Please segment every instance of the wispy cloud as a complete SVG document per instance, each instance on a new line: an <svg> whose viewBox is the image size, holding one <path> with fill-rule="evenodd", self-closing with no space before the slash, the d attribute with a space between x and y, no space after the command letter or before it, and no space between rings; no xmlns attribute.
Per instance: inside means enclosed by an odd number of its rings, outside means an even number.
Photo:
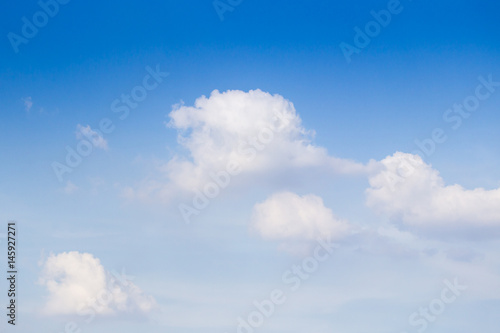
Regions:
<svg viewBox="0 0 500 333"><path fill-rule="evenodd" d="M65 194L71 194L75 192L80 188L74 184L70 181L68 181L67 180L66 185L62 190Z"/></svg>
<svg viewBox="0 0 500 333"><path fill-rule="evenodd" d="M105 150L109 149L108 148L108 141L103 138L102 134L98 132L93 130L89 125L85 126L78 124L77 127L76 138L79 140L83 140L85 139L91 141L92 144L96 147Z"/></svg>
<svg viewBox="0 0 500 333"><path fill-rule="evenodd" d="M32 97L27 97L22 99L24 104L25 110L28 114L29 113L33 105Z"/></svg>

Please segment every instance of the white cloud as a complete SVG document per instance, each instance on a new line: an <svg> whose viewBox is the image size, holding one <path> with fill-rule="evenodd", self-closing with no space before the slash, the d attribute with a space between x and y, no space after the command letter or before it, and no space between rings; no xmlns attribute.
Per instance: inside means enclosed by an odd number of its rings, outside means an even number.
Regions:
<svg viewBox="0 0 500 333"><path fill-rule="evenodd" d="M30 112L31 109L33 105L32 99L31 97L27 97L23 99L25 110L26 112Z"/></svg>
<svg viewBox="0 0 500 333"><path fill-rule="evenodd" d="M145 313L154 308L156 303L152 297L145 295L132 281L116 279L114 275L106 271L98 259L88 253L74 252L65 252L57 255L51 254L44 263L42 272L39 282L46 287L49 293L48 299L43 312L48 315L59 315L84 314L93 313L101 315L109 315L122 312L129 313Z"/></svg>
<svg viewBox="0 0 500 333"><path fill-rule="evenodd" d="M91 129L90 125L85 126L85 127L79 124L77 126L76 138L79 140L88 140L96 147L101 149L106 150L108 149L108 145L107 141L103 138L102 134L95 131Z"/></svg>
<svg viewBox="0 0 500 333"><path fill-rule="evenodd" d="M312 145L311 140L314 133L305 129L292 103L279 95L272 95L257 89L246 92L234 90L221 93L215 89L209 97L202 96L196 100L194 106L176 105L170 115L169 127L179 130L178 143L187 150L189 156L175 156L167 163L161 167L163 178L146 180L138 190L127 189L127 196L144 196L152 192L158 192L165 197L171 197L178 194L178 189L191 192L199 189L210 180L209 173L225 171L230 163L238 165L241 169L241 173L263 176L272 171L311 168L322 168L325 172L344 173L360 173L367 172L367 167L351 161L330 156L325 148Z"/></svg>
<svg viewBox="0 0 500 333"><path fill-rule="evenodd" d="M79 189L78 186L77 186L70 181L68 181L67 180L66 185L62 190L63 192L67 194L71 194L78 190Z"/></svg>
<svg viewBox="0 0 500 333"><path fill-rule="evenodd" d="M412 227L425 229L454 230L467 230L471 228L480 228L500 227L500 189L486 190L482 188L468 190L457 184L446 186L438 171L434 169L423 161L419 156L398 152L381 161L383 169L369 178L370 188L366 190L367 205L379 213L383 215Z"/></svg>
<svg viewBox="0 0 500 333"><path fill-rule="evenodd" d="M330 209L324 206L323 200L318 196L310 194L302 196L289 192L280 192L274 194L261 203L255 204L251 224L251 229L255 231L264 239L275 240L285 240L314 241L319 238L335 240L347 235L350 228L347 222L336 218Z"/></svg>

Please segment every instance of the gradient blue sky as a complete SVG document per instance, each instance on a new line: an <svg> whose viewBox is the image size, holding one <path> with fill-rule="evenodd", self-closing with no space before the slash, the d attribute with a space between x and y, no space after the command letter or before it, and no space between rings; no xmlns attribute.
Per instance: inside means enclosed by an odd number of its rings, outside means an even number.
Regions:
<svg viewBox="0 0 500 333"><path fill-rule="evenodd" d="M236 317L247 314L254 300L281 286L281 273L302 257L279 251L275 245L247 232L253 205L280 190L319 195L334 214L369 229L400 224L365 207L366 177L297 173L293 178L231 187L212 202L190 226L184 223L175 204L153 200L129 200L123 191L156 174L156 167L177 155L190 156L177 142L177 130L165 126L173 105L183 102L190 107L196 99L215 90L259 90L280 95L293 103L305 129L315 131L313 144L327 149L330 155L366 164L371 160L380 161L398 151L410 153L416 149L415 141L429 138L436 127L444 129L449 139L423 160L438 170L446 185L461 184L465 189L484 188L491 191L500 187L500 91L492 94L456 131L442 119L444 111L473 94L481 76L500 81L499 3L483 1L401 1L402 11L348 64L339 46L342 41L353 45L354 29L371 21L370 11L386 9L388 1L244 1L220 20L211 1L96 2L71 0L16 53L7 38L9 31L20 35L23 16L31 18L40 8L36 1L7 2L1 12L0 102L0 221L17 220L20 231L19 332L62 332L69 317L41 314L48 292L38 281L46 256L71 251L93 254L107 270L124 270L135 277L134 283L156 300L160 312L136 317L104 316L81 328L90 332L166 332L236 332ZM482 259L456 262L446 258L442 264L396 253L368 234L348 242L259 330L263 332L417 332L408 325L408 315L440 294L443 278L454 279L451 272L490 269L491 279L500 279L498 238L470 237L448 238L418 235L418 248L434 248L446 254L455 248ZM432 332L498 332L500 296L496 290L490 298L479 291L455 302L427 331ZM109 150L96 150L60 184L50 164L65 159L65 146L75 147L77 125L97 127L102 118L111 118L117 129L105 137ZM122 122L111 110L110 103L142 82L147 66L158 66L170 75ZM73 193L63 191L68 181L77 188ZM467 283L482 284L481 272ZM32 107L27 111L24 100L31 99ZM181 312L187 319L173 320Z"/></svg>

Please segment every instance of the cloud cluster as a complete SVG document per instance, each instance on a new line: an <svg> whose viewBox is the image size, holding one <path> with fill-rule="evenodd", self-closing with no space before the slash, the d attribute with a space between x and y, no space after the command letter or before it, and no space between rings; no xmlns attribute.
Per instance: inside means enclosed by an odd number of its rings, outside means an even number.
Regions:
<svg viewBox="0 0 500 333"><path fill-rule="evenodd" d="M336 174L356 174L368 178L370 186L366 191L366 204L379 214L410 228L429 231L450 232L461 232L475 228L478 233L500 227L500 189L488 190L480 188L468 190L459 185L446 185L438 172L416 155L397 153L378 162L372 161L366 165L330 156L325 148L312 144L313 132L305 129L292 103L279 95L272 95L257 89L246 92L236 90L221 92L214 90L209 97L203 96L195 100L194 106L176 105L169 115L170 119L167 126L178 131L178 142L185 153L176 155L169 161L161 166L158 176L147 179L135 188L128 188L124 193L130 198L147 198L154 197L168 200L177 197L182 193L196 193L192 203L198 215L200 208L196 206L196 195L212 198L220 193L220 188L213 190L215 186L226 187L236 174L246 176L241 178L254 184L268 184L276 174L282 177L293 175L290 179L301 179L308 175L319 173L325 176ZM262 220L271 220L271 210L280 208L279 200L301 201L288 195L282 194L261 205L258 210ZM261 235L269 239L284 234L284 226L278 221L256 224ZM309 228L312 222L304 223L296 215L285 217L297 225L293 227L287 226L288 237L292 237L296 229L307 235L313 232ZM291 210L299 209L290 205Z"/></svg>
<svg viewBox="0 0 500 333"><path fill-rule="evenodd" d="M89 253L81 253L73 251L49 256L43 265L43 269L39 282L44 285L49 293L48 299L43 312L48 315L65 315L90 313L104 315L110 315L120 313L146 313L154 308L155 302L153 298L144 294L141 289L130 281L120 281L104 269L99 260Z"/></svg>
<svg viewBox="0 0 500 333"><path fill-rule="evenodd" d="M369 178L370 188L366 189L367 205L379 213L392 219L403 223L408 226L421 229L462 230L473 228L485 228L500 227L500 189L486 190L482 188L468 190L459 185L446 185L439 173L417 155L407 154L398 152L381 161L383 169Z"/></svg>
<svg viewBox="0 0 500 333"><path fill-rule="evenodd" d="M330 209L324 206L323 200L319 197L311 194L300 196L291 192L280 192L272 195L263 202L259 203L254 206L251 224L251 228L265 239L274 240L287 240L314 241L320 238L327 239L338 239L344 236L348 233L350 228L347 222L336 218Z"/></svg>
<svg viewBox="0 0 500 333"><path fill-rule="evenodd" d="M196 100L194 106L177 105L169 115L170 120L166 126L179 130L178 142L188 153L184 156L177 155L162 167L162 179L144 182L140 189L128 189L127 194L131 196L159 192L165 197L171 197L180 190L191 192L201 188L210 179L209 174L225 170L229 164L237 166L243 173L261 176L277 170L283 171L292 169L321 168L326 172L347 173L366 173L367 167L358 163L330 156L325 148L312 145L311 140L314 133L305 129L292 103L279 95L272 95L257 89L246 92L234 90L221 93L215 89L209 97L202 96Z"/></svg>

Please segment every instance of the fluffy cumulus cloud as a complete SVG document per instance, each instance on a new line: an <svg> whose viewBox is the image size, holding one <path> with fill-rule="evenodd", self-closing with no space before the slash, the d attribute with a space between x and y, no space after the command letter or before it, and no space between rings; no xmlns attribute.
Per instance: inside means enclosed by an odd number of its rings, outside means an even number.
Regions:
<svg viewBox="0 0 500 333"><path fill-rule="evenodd" d="M347 160L331 157L324 148L313 145L311 139L314 133L305 129L292 103L279 95L272 95L261 90L220 92L216 90L208 97L202 96L196 100L194 106L177 105L169 115L168 127L179 131L178 142L187 152L186 156L176 156L162 167L163 179L144 183L142 189L147 192L158 191L164 194L172 193L172 188L190 191L201 190L204 184L211 180L211 174L223 173L234 175L241 173L260 174L275 170L320 167L332 172L343 173L366 173L367 166ZM133 195L132 190L127 193Z"/></svg>
<svg viewBox="0 0 500 333"><path fill-rule="evenodd" d="M76 138L79 140L88 140L96 147L105 150L109 149L108 148L108 141L103 138L102 134L98 132L93 130L89 125L85 126L79 124L77 125Z"/></svg>
<svg viewBox="0 0 500 333"><path fill-rule="evenodd" d="M88 253L67 252L56 255L50 255L44 263L41 276L39 282L46 287L49 295L43 312L48 315L67 315L76 314L85 315L89 314L96 315L109 315L121 313L146 313L153 309L156 303L152 297L146 295L126 277L116 275L106 271L98 259Z"/></svg>
<svg viewBox="0 0 500 333"><path fill-rule="evenodd" d="M407 154L398 152L381 160L382 170L369 178L370 187L366 192L368 206L381 214L414 228L452 230L467 230L473 228L477 230L489 230L500 227L500 189L487 190L482 188L468 190L459 185L446 185L439 173L417 155Z"/></svg>
<svg viewBox="0 0 500 333"><path fill-rule="evenodd" d="M319 238L330 239L338 239L347 235L350 229L348 223L335 217L331 210L324 206L323 200L318 196L310 194L302 196L289 192L280 192L274 194L261 203L259 203L254 206L251 224L252 230L256 232L262 237L270 240L313 241Z"/></svg>

